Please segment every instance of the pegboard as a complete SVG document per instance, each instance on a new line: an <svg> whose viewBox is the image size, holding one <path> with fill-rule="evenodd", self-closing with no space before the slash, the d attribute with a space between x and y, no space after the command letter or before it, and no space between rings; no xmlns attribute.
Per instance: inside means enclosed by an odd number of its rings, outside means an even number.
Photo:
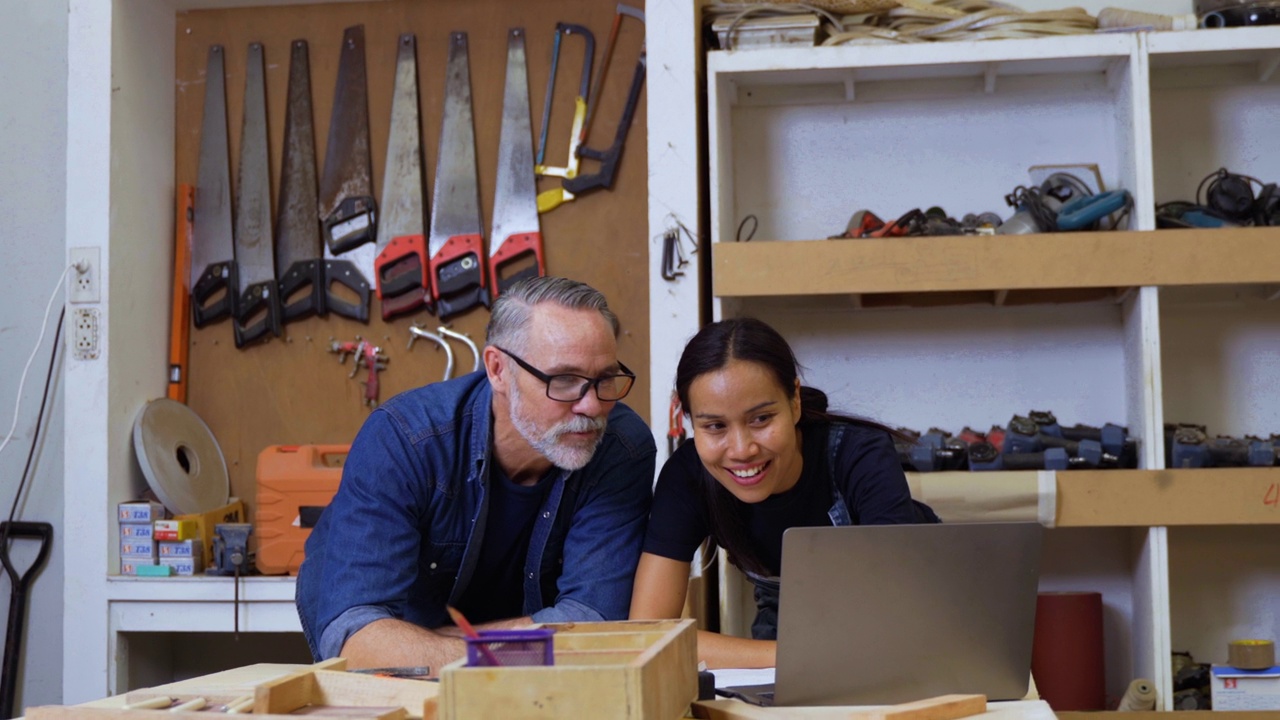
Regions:
<svg viewBox="0 0 1280 720"><path fill-rule="evenodd" d="M569 0L512 3L495 0L386 1L193 11L177 15L176 182L195 184L208 47L224 45L227 109L233 186L236 181L248 43L264 43L272 203L278 200L291 40L308 40L318 170L322 172L343 29L364 24L374 193L381 197L398 36L408 31L416 34L426 202L429 213L443 108L445 68L450 31L467 31L481 208L487 237L491 223L509 27L525 27L535 150L541 122L557 21L583 25L595 34L597 70L613 21L615 4ZM409 350L409 326L415 322L434 332L441 322L424 311L382 322L375 298L368 325L333 315L284 325L283 337L236 350L229 320L190 331L188 404L210 425L227 459L233 493L252 504L257 454L273 444L349 443L370 412L363 404L365 370L351 379L352 359L343 364L329 351L331 340L350 341L358 335L380 346L390 359L381 377L380 400L442 378L446 356L434 343L421 339ZM540 217L547 273L585 281L605 293L622 324L618 356L640 376L626 402L644 417L649 418L649 367L646 117L642 92L612 190L586 194ZM639 22L623 21L587 140L591 147L605 148L612 144L644 39ZM580 42L562 44L546 152L547 164L564 165L583 54ZM478 307L447 323L482 346L489 311ZM469 370L473 359L463 344L455 343L456 375ZM539 191L554 187L557 178L540 179ZM595 164L584 159L584 171L594 171Z"/></svg>

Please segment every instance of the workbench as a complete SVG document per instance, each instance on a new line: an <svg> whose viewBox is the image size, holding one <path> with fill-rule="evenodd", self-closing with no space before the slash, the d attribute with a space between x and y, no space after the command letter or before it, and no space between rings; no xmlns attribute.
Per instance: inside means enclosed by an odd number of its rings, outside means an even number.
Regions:
<svg viewBox="0 0 1280 720"><path fill-rule="evenodd" d="M280 679L312 667L307 665L275 664L262 663L246 666L160 686L153 689L177 696L197 692L208 692L210 688L217 688L221 695L252 695L254 687L263 683ZM875 707L809 708L759 708L736 701L721 700L714 703L722 708L730 704L751 718L809 718L816 720L823 718L849 717L851 712L881 710ZM990 703L986 713L973 717L985 720L1055 720L1055 715L1046 702L1038 700ZM81 704L75 707L111 709L125 707L126 695L122 694ZM610 717L609 712L602 707L600 717Z"/></svg>

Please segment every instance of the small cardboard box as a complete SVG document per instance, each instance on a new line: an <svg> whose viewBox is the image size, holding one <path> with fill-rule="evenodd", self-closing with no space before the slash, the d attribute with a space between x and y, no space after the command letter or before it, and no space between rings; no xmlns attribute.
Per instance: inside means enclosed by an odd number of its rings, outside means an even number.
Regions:
<svg viewBox="0 0 1280 720"><path fill-rule="evenodd" d="M159 564L172 568L173 574L179 576L191 576L203 573L203 563L200 554L193 557L182 557L162 556L159 560Z"/></svg>
<svg viewBox="0 0 1280 720"><path fill-rule="evenodd" d="M1280 710L1280 666L1259 670L1247 670L1221 665L1213 665L1211 669L1211 692L1213 711L1240 710L1269 711Z"/></svg>
<svg viewBox="0 0 1280 720"><path fill-rule="evenodd" d="M157 556L157 550L156 545L152 540L122 539L120 543L120 554L122 559L127 558L132 560L145 559L155 560Z"/></svg>
<svg viewBox="0 0 1280 720"><path fill-rule="evenodd" d="M118 519L121 524L133 523L144 524L150 524L165 518L165 509L161 503L145 501L132 501L118 504Z"/></svg>
<svg viewBox="0 0 1280 720"><path fill-rule="evenodd" d="M121 541L147 541L152 540L154 535L152 524L136 523L121 523L119 526L119 534Z"/></svg>
<svg viewBox="0 0 1280 720"><path fill-rule="evenodd" d="M159 520L154 523L154 538L159 541L183 541L192 539L197 537L197 526L195 520L174 520Z"/></svg>
<svg viewBox="0 0 1280 720"><path fill-rule="evenodd" d="M189 559L193 557L198 557L203 558L203 554L201 544L199 540L184 540L180 541L158 541L159 553L160 558L182 558Z"/></svg>

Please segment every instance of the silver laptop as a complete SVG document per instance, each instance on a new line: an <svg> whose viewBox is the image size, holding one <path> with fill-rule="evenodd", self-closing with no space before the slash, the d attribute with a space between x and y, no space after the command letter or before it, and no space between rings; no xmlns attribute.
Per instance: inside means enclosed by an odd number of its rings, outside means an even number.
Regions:
<svg viewBox="0 0 1280 720"><path fill-rule="evenodd" d="M726 693L756 703L782 706L877 705L910 702L953 693L982 694L992 701L1022 699L1028 691L1043 528L1038 523L991 523L791 528L784 533L775 685L728 688Z"/></svg>

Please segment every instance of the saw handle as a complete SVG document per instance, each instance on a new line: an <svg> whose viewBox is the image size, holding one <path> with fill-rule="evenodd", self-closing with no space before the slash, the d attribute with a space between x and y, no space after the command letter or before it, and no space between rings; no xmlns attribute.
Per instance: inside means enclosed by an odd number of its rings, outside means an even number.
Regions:
<svg viewBox="0 0 1280 720"><path fill-rule="evenodd" d="M381 300L382 316L385 321L397 315L413 311L425 304L432 313L435 309L429 290L430 284L427 272L429 265L425 237L420 235L394 237L377 257L374 265L378 296Z"/></svg>
<svg viewBox="0 0 1280 720"><path fill-rule="evenodd" d="M371 290L368 282L352 262L346 260L330 259L324 261L324 304L327 309L338 315L364 323L368 323ZM353 304L343 300L331 291L335 284L348 288L358 296L358 302Z"/></svg>
<svg viewBox="0 0 1280 720"><path fill-rule="evenodd" d="M260 339L269 332L278 338L281 334L282 312L277 284L273 281L266 281L249 286L241 296L233 324L234 338L236 347L241 348ZM248 325L244 324L259 313L263 313L263 317L258 322Z"/></svg>
<svg viewBox="0 0 1280 720"><path fill-rule="evenodd" d="M431 292L441 320L459 314L477 305L488 308L490 303L489 289L482 257L482 238L480 234L451 236L436 255L431 258L429 263Z"/></svg>
<svg viewBox="0 0 1280 720"><path fill-rule="evenodd" d="M324 285L324 268L320 261L313 259L293 263L278 281L278 298L282 308L282 321L288 323L314 315L322 316L326 315ZM290 304L289 298L303 288L308 288L307 294Z"/></svg>
<svg viewBox="0 0 1280 720"><path fill-rule="evenodd" d="M225 261L207 266L191 291L192 299L191 310L195 326L199 328L233 314L236 293L234 289L238 286L237 267L234 261ZM209 299L221 289L223 296L217 301L210 303Z"/></svg>
<svg viewBox="0 0 1280 720"><path fill-rule="evenodd" d="M491 293L494 298L521 280L534 277L542 277L546 275L541 236L540 232L514 234L503 240L497 251L489 259L489 272L491 280ZM515 260L525 257L531 254L534 256L535 264L505 277L501 276L501 269Z"/></svg>
<svg viewBox="0 0 1280 720"><path fill-rule="evenodd" d="M324 237L333 255L339 255L366 243L376 241L376 203L373 197L365 196L351 196L343 199L334 211L325 218L323 223Z"/></svg>

